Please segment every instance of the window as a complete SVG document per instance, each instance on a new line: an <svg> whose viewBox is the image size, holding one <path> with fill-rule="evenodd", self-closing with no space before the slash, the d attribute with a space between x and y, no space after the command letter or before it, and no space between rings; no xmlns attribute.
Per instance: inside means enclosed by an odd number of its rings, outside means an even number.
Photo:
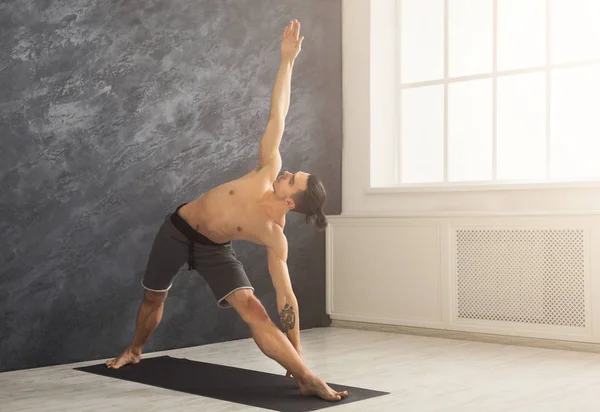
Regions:
<svg viewBox="0 0 600 412"><path fill-rule="evenodd" d="M550 182L600 179L600 0L397 0L397 146L397 186Z"/></svg>

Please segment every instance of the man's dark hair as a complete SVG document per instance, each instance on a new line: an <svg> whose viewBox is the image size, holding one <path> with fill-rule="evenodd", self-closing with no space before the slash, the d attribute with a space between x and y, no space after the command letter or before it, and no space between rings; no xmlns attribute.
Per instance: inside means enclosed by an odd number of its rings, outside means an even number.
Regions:
<svg viewBox="0 0 600 412"><path fill-rule="evenodd" d="M327 227L328 223L327 219L323 212L323 206L325 202L326 192L321 180L314 175L310 174L308 178L306 190L293 195L295 206L294 211L305 214L307 223L310 223L314 220L318 230L323 230Z"/></svg>

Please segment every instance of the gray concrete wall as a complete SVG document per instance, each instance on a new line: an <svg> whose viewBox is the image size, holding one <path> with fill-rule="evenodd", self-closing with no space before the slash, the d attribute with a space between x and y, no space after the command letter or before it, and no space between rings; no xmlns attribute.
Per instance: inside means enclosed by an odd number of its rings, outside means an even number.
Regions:
<svg viewBox="0 0 600 412"><path fill-rule="evenodd" d="M272 85L279 63L280 34L291 17L300 19L305 40L294 70L292 100L281 150L285 169L310 171L321 177L328 191L326 214L340 214L341 202L341 0L149 0L143 1L53 0L30 2L8 0L0 5L0 371L111 357L123 350L131 340L142 291L140 281L154 236L166 213L214 186L244 174L255 166L259 141L266 124ZM163 320L146 348L146 352L250 337L249 330L233 310L217 309L214 297L201 277L184 269L179 274L167 300ZM304 224L301 215L290 214L286 231L290 245L289 268L299 303L302 329L325 325L325 236ZM265 250L255 245L237 241L234 245L259 296L273 318L276 314L275 294L267 269Z"/></svg>

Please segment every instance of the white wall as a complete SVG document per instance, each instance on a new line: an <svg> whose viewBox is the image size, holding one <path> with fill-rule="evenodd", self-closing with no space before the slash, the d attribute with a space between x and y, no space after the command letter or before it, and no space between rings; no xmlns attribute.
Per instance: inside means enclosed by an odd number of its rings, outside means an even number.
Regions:
<svg viewBox="0 0 600 412"><path fill-rule="evenodd" d="M343 0L342 17L343 64L343 135L342 216L332 216L327 235L327 292L328 312L334 319L447 329L600 342L600 284L600 187L599 183L570 185L540 185L512 187L407 190L371 188L371 180L390 187L395 180L396 158L395 125L395 0ZM453 246L452 229L459 224L486 228L489 224L511 227L581 226L586 234L586 284L589 321L584 330L548 329L537 331L513 325L488 325L462 324L453 317ZM371 161L378 165L371 176Z"/></svg>
<svg viewBox="0 0 600 412"><path fill-rule="evenodd" d="M395 114L394 74L395 70L394 35L395 9L393 0L343 0L342 17L343 67L343 149L342 212L343 216L356 215L404 215L446 212L500 213L509 212L523 213L545 211L589 211L600 209L600 187L596 184L567 185L563 187L550 185L546 188L526 189L522 188L478 190L473 188L438 191L424 190L410 191L388 190L370 190L370 157L376 159L377 167L372 180L379 182L393 181L395 170L394 118Z"/></svg>
<svg viewBox="0 0 600 412"><path fill-rule="evenodd" d="M454 216L422 217L333 217L327 233L327 313L335 320L430 328L445 330L600 343L600 215L528 216L515 215L490 217ZM517 235L512 240L467 241L467 248L484 246L483 253L477 250L458 263L457 232L470 231L522 233L558 231L580 231L583 241L576 247L565 237L547 237L536 243L524 243L527 236ZM585 316L584 325L563 324L555 321L526 321L491 319L485 316L496 312L503 315L512 314L527 316L534 312L557 320ZM468 315L459 317L460 295L481 303ZM555 251L552 256L546 255L551 248ZM583 291L583 297L576 290Z"/></svg>

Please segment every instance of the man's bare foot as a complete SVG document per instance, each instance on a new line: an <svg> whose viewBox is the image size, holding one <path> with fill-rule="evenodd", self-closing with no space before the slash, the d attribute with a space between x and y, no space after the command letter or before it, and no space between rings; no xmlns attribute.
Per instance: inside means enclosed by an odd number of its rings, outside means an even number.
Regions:
<svg viewBox="0 0 600 412"><path fill-rule="evenodd" d="M301 395L306 396L317 396L325 400L332 401L338 401L349 395L347 391L339 392L335 391L331 388L320 378L315 375L311 375L302 380L297 379L297 381Z"/></svg>
<svg viewBox="0 0 600 412"><path fill-rule="evenodd" d="M116 358L112 360L106 361L106 366L109 368L118 369L128 364L135 364L141 361L141 352L133 351L132 349L128 348L120 355Z"/></svg>

